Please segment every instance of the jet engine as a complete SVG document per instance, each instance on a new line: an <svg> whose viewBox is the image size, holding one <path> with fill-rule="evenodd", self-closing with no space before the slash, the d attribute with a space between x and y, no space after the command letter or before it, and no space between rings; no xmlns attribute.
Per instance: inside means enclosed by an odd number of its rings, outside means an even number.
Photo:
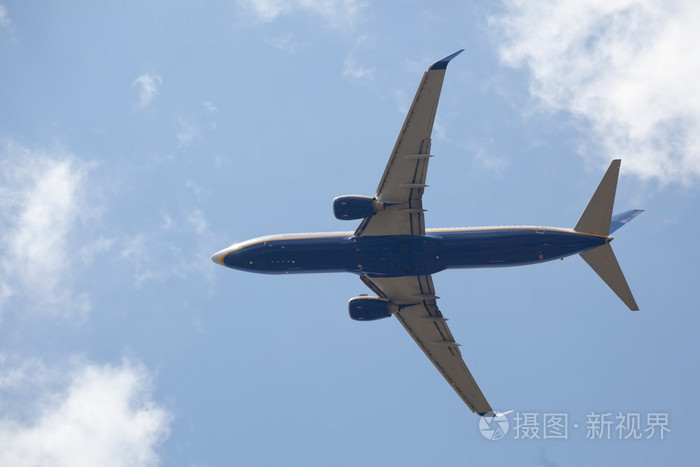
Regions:
<svg viewBox="0 0 700 467"><path fill-rule="evenodd" d="M359 321L370 321L389 317L397 310L396 306L386 299L375 297L360 296L351 299L349 302L349 312L351 319Z"/></svg>
<svg viewBox="0 0 700 467"><path fill-rule="evenodd" d="M336 197L333 201L333 210L336 218L342 220L350 220L366 218L373 215L383 208L383 204L370 197L350 195Z"/></svg>

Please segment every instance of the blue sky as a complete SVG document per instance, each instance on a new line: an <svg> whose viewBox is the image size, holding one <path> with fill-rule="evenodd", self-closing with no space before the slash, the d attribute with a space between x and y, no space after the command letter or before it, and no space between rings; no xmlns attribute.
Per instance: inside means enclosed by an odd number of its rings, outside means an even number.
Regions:
<svg viewBox="0 0 700 467"><path fill-rule="evenodd" d="M365 2L357 0L245 0L196 6L190 2L54 2L47 4L2 0L0 4L0 413L0 464L9 465L467 465L653 465L686 463L697 436L698 316L695 296L700 168L700 96L697 22L700 10L694 2L633 1L551 2ZM642 311L632 314L579 257L527 268L442 272L434 277L440 306L480 387L494 407L528 414L567 413L568 439L515 439L515 429L499 442L483 439L473 416L395 320L358 324L347 317L347 299L369 291L352 275L263 276L224 269L210 262L211 254L235 242L273 233L353 230L357 224L333 219L330 203L336 195L373 193L423 71L433 62L463 47L467 50L449 65L433 135L433 154L424 201L427 227L528 224L573 227L612 158L623 159L615 210L642 208L647 211L617 234L613 246ZM643 429L649 413L668 414L670 430L663 439L586 439L588 414L640 414Z"/></svg>

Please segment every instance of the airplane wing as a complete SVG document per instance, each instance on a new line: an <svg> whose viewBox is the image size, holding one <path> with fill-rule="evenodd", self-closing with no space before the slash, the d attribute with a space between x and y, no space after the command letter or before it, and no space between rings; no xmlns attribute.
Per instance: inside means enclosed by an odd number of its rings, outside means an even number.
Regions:
<svg viewBox="0 0 700 467"><path fill-rule="evenodd" d="M386 278L379 278L362 275L361 279L373 292L399 306L399 310L395 315L421 349L472 411L482 415L492 410L465 363L447 324L436 303L437 298L431 276L410 276Z"/></svg>
<svg viewBox="0 0 700 467"><path fill-rule="evenodd" d="M379 202L385 203L386 208L374 215L364 219L356 231L354 236L401 235L425 235L425 229L422 205L422 196L424 191L428 164L430 156L431 134L447 63L464 50L462 49L432 65L424 74L377 189L375 197Z"/></svg>
<svg viewBox="0 0 700 467"><path fill-rule="evenodd" d="M374 215L364 219L356 231L354 236L407 235L425 235L425 229L422 202L430 153L432 129L446 68L449 61L463 51L461 50L435 63L425 72L388 162L374 197L386 207ZM435 292L431 276L383 277L379 278L362 275L361 279L373 292L399 306L399 311L394 314L421 349L472 411L483 414L492 410L462 358L461 353L437 305Z"/></svg>

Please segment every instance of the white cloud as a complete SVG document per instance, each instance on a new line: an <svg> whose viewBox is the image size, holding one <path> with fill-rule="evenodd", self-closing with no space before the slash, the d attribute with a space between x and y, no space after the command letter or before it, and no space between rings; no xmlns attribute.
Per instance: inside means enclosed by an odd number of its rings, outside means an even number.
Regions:
<svg viewBox="0 0 700 467"><path fill-rule="evenodd" d="M201 236L209 234L209 228L203 213L200 209L196 209L189 213L188 218L188 222L194 229L197 235Z"/></svg>
<svg viewBox="0 0 700 467"><path fill-rule="evenodd" d="M265 41L268 45L277 49L291 54L295 54L300 48L308 46L303 42L297 41L292 34L287 34L287 35L270 38L266 38Z"/></svg>
<svg viewBox="0 0 700 467"><path fill-rule="evenodd" d="M343 76L351 78L357 80L369 80L371 81L374 77L374 69L370 67L363 66L358 63L353 53L352 52L347 55L344 61Z"/></svg>
<svg viewBox="0 0 700 467"><path fill-rule="evenodd" d="M89 307L86 295L73 296L71 285L73 259L70 253L75 247L70 243L70 236L86 207L82 196L87 176L87 167L76 160L73 156L62 151L49 152L28 150L11 143L5 146L0 167L0 270L0 306L12 296L17 296L21 303L38 306L40 311L60 313L86 312Z"/></svg>
<svg viewBox="0 0 700 467"><path fill-rule="evenodd" d="M208 101L203 101L202 104L209 114L213 115L217 115L221 113L220 112L219 110L212 102Z"/></svg>
<svg viewBox="0 0 700 467"><path fill-rule="evenodd" d="M213 162L216 168L220 168L227 167L232 164L233 160L231 157L227 156L216 155Z"/></svg>
<svg viewBox="0 0 700 467"><path fill-rule="evenodd" d="M205 188L203 188L198 184L192 180L188 179L185 183L185 187L193 193L196 201L200 202L206 198L207 196L211 194L211 191Z"/></svg>
<svg viewBox="0 0 700 467"><path fill-rule="evenodd" d="M201 138L201 132L199 126L195 124L184 118L178 118L178 122L180 129L176 136L178 141L177 148L183 148L187 146L197 139Z"/></svg>
<svg viewBox="0 0 700 467"><path fill-rule="evenodd" d="M0 385L0 392L4 401L13 401L13 407L3 408L0 420L0 465L25 466L143 466L158 465L160 460L155 448L168 437L172 414L154 402L151 394L152 382L147 370L141 365L124 360L118 365L74 364L67 377L63 371L47 370L43 363L35 360L22 361L9 368L5 356L0 359L3 374L12 374L11 384ZM18 411L16 404L24 405ZM36 381L41 383L37 391Z"/></svg>
<svg viewBox="0 0 700 467"><path fill-rule="evenodd" d="M4 5L0 4L0 26L6 27L5 26L10 26L10 20L7 11L6 7Z"/></svg>
<svg viewBox="0 0 700 467"><path fill-rule="evenodd" d="M265 22L272 22L281 15L288 14L295 11L299 11L311 13L320 16L326 20L330 26L337 27L351 25L354 21L363 5L360 1L356 0L239 0L239 3L253 15L258 21Z"/></svg>
<svg viewBox="0 0 700 467"><path fill-rule="evenodd" d="M139 234L127 240L125 245L120 252L121 257L132 262L134 269L134 279L136 287L141 287L146 281L154 279L162 281L164 278L166 268L158 268L153 265L153 261L150 252L155 249L149 246L146 234Z"/></svg>
<svg viewBox="0 0 700 467"><path fill-rule="evenodd" d="M209 125L210 130L216 130L217 126L215 119L217 117L221 114L220 110L213 103L209 101L203 101L202 104L207 113L211 119Z"/></svg>
<svg viewBox="0 0 700 467"><path fill-rule="evenodd" d="M28 385L35 387L42 385L40 380L46 376L47 372L41 361L37 359L25 359L18 362L4 354L0 354L0 369L3 369L0 373L0 392L13 391L21 390Z"/></svg>
<svg viewBox="0 0 700 467"><path fill-rule="evenodd" d="M491 172L497 175L501 176L508 166L508 160L488 152L485 146L477 143L472 143L470 148L475 157L474 162L488 172Z"/></svg>
<svg viewBox="0 0 700 467"><path fill-rule="evenodd" d="M211 229L204 211L199 207L210 193L192 180L186 180L185 187L190 195L188 200L179 212L163 212L156 218L157 222L143 228L141 232L137 233L123 243L120 248L120 255L122 259L133 266L134 282L137 287L141 287L150 282L165 283L173 279L186 279L192 277L202 278L208 287L213 281L216 270L211 265L209 259L213 253L212 245L222 244L225 240Z"/></svg>
<svg viewBox="0 0 700 467"><path fill-rule="evenodd" d="M94 242L86 244L79 248L76 255L84 265L90 264L96 255L109 251L115 243L115 238L98 237Z"/></svg>
<svg viewBox="0 0 700 467"><path fill-rule="evenodd" d="M174 224L170 216L166 214L162 214L162 222L161 226L163 230L168 230L173 227Z"/></svg>
<svg viewBox="0 0 700 467"><path fill-rule="evenodd" d="M372 81L374 78L374 69L360 64L357 58L357 56L362 54L363 50L367 50L372 48L372 38L366 35L361 35L355 39L355 42L353 47L347 55L343 64L343 76L360 81Z"/></svg>
<svg viewBox="0 0 700 467"><path fill-rule="evenodd" d="M135 79L132 85L140 87L138 108L143 109L149 107L154 97L158 94L160 85L162 84L162 79L158 74L146 73Z"/></svg>
<svg viewBox="0 0 700 467"><path fill-rule="evenodd" d="M523 0L506 0L505 14L490 23L497 28L502 39L501 58L507 65L527 68L531 74L530 92L547 108L567 111L588 124L592 133L585 155L601 162L614 156L622 158L626 172L632 172L644 179L657 179L663 183L678 181L688 183L700 177L700 72L700 49L696 46L700 38L700 3L692 0L669 2L661 0L594 0L583 2L556 0L545 2L530 2Z"/></svg>

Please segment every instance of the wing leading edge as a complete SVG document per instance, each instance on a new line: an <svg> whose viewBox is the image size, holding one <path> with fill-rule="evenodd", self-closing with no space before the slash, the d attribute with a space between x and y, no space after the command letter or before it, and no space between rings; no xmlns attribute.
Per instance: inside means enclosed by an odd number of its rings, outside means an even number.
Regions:
<svg viewBox="0 0 700 467"><path fill-rule="evenodd" d="M491 407L477 384L463 359L459 348L436 302L437 298L431 276L409 276L390 278L381 278L361 276L364 283L379 296L390 300L399 307L399 311L394 314L424 353L471 410L481 415L492 411Z"/></svg>
<svg viewBox="0 0 700 467"><path fill-rule="evenodd" d="M375 194L375 198L385 205L385 209L370 217L364 219L356 231L354 236L401 235L425 235L425 226L423 216L422 200L430 155L432 129L447 65L452 59L463 51L463 49L434 63L424 74L398 137Z"/></svg>

